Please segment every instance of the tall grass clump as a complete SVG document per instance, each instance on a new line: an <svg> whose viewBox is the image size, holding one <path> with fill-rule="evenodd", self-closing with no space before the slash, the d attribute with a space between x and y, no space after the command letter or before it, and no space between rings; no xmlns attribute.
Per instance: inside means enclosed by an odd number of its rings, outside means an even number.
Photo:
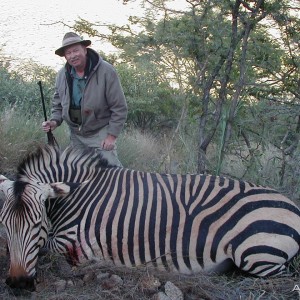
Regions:
<svg viewBox="0 0 300 300"><path fill-rule="evenodd" d="M160 145L155 137L149 133L143 133L137 129L132 128L124 130L117 140L118 151L118 155L124 167L137 170L144 171L158 172L161 160L161 157L163 152Z"/></svg>
<svg viewBox="0 0 300 300"><path fill-rule="evenodd" d="M32 119L30 119L24 114L20 112L13 109L5 109L1 114L1 118L0 122L1 126L0 135L1 142L0 143L0 171L3 173L8 173L12 172L14 168L20 159L27 151L34 147L34 145L39 144L43 139L42 133L36 121Z"/></svg>
<svg viewBox="0 0 300 300"><path fill-rule="evenodd" d="M39 145L47 143L46 134L42 131L41 126L42 120L36 116L32 116L19 110L12 108L8 108L0 113L0 173L8 174L14 172L16 167L19 162L27 152L32 150ZM65 146L67 139L67 134L65 126L63 126L55 131L55 137L60 145Z"/></svg>
<svg viewBox="0 0 300 300"><path fill-rule="evenodd" d="M195 173L196 169L196 142L184 133L174 136L171 131L158 134L140 130L136 128L127 128L120 136L118 139L118 155L124 167L142 171L165 173L178 173L182 174L189 173Z"/></svg>
<svg viewBox="0 0 300 300"><path fill-rule="evenodd" d="M228 153L224 156L221 172L223 175L234 178L244 180L265 186L268 186L279 191L295 201L300 205L300 143L296 150L292 155L288 155L281 149L277 148L270 144L264 147L259 147L253 143L255 150L251 156L246 154L247 150L246 147L240 147L239 154L236 150Z"/></svg>

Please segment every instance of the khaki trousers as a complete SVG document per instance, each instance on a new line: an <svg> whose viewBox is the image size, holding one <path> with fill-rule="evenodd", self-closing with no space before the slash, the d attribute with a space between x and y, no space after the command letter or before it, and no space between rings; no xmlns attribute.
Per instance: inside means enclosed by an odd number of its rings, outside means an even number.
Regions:
<svg viewBox="0 0 300 300"><path fill-rule="evenodd" d="M97 133L91 136L83 137L85 136L80 136L70 131L70 146L77 149L89 147L89 148L93 148L101 154L103 158L107 159L108 163L113 166L122 167L122 165L118 158L116 145L115 149L108 151L101 148L100 149L100 145L101 141L105 139L107 135L107 126L103 128Z"/></svg>

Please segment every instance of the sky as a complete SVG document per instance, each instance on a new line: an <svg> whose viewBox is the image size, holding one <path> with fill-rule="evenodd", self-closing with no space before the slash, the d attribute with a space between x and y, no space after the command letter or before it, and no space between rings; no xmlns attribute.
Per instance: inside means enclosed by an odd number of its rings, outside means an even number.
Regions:
<svg viewBox="0 0 300 300"><path fill-rule="evenodd" d="M113 23L121 25L126 23L129 16L133 15L139 11L139 7L138 3L123 5L121 0L90 0L86 1L78 0L13 0L1 0L0 21L0 33L1 47L5 54L21 59L32 59L38 63L58 69L63 65L65 59L53 54L55 50L60 47L64 34L71 29L61 24L54 24L61 21L73 26L75 20L80 17L88 20L91 22L98 22ZM113 50L94 38L83 36L92 40L92 47L96 50L102 50L106 52Z"/></svg>
<svg viewBox="0 0 300 300"><path fill-rule="evenodd" d="M57 70L64 64L64 59L54 54L54 51L61 46L63 35L71 29L61 24L56 23L62 21L69 25L73 25L75 20L81 18L86 19L91 22L102 22L110 24L126 25L129 15L142 15L143 12L139 4L141 0L136 0L125 5L122 4L122 0L89 0L85 1L81 0L0 0L1 5L0 14L0 47L5 54L20 59L31 59L40 64L51 67ZM113 48L92 37L82 36L92 40L92 47L98 51L102 50L106 53L113 51ZM181 8L186 5L186 0L170 0L170 7L175 8Z"/></svg>

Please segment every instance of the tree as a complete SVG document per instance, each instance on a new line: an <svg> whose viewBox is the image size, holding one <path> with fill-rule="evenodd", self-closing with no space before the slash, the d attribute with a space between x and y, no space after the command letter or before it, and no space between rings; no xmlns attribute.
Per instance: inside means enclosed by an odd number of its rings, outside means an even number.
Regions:
<svg viewBox="0 0 300 300"><path fill-rule="evenodd" d="M155 0L141 2L149 7L147 14L143 18L131 17L127 26L110 26L111 34L103 36L94 29L93 33L109 41L121 51L120 58L124 62L134 65L137 70L147 61L156 66L159 81L176 88L182 100L182 115L190 121L198 121L198 172L206 172L207 166L206 154L209 145L219 142L217 174L219 172L223 157L232 142L239 142L240 146L247 145L252 156L252 143L257 141L258 136L262 142L262 128L258 128L256 133L242 121L249 113L253 107L261 101L275 101L288 97L298 97L295 87L296 73L299 69L296 60L296 48L291 46L291 38L295 33L298 22L290 17L293 10L289 1L243 1L239 0L231 1L185 1L189 8L181 11L170 8L169 1ZM283 47L282 41L271 36L267 23L274 19L283 31L281 20L288 18L289 22L289 35L286 34L287 41ZM91 32L91 28L95 29L99 25L81 21L81 23L76 23L76 29L83 32ZM255 115L250 114L252 124L258 121ZM273 142L270 137L267 142Z"/></svg>

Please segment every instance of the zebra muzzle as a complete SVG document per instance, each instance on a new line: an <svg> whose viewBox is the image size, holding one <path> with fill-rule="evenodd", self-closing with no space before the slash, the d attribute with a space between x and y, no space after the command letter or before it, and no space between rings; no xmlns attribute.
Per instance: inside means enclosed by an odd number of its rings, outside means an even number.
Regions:
<svg viewBox="0 0 300 300"><path fill-rule="evenodd" d="M20 277L9 277L6 279L6 283L10 288L17 289L23 289L33 292L31 291L35 291L34 277L27 277L24 276Z"/></svg>

